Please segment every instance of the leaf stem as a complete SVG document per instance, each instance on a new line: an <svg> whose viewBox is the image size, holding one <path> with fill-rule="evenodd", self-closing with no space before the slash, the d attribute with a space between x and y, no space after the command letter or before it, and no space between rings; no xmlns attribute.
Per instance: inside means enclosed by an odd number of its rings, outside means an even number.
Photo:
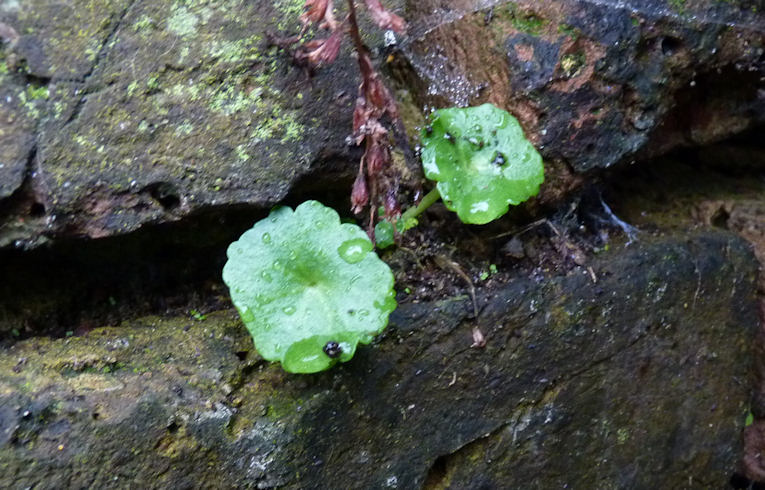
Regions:
<svg viewBox="0 0 765 490"><path fill-rule="evenodd" d="M409 220L417 217L429 208L433 204L440 199L441 196L436 186L425 195L417 206L407 209L401 216L401 220L404 224Z"/></svg>

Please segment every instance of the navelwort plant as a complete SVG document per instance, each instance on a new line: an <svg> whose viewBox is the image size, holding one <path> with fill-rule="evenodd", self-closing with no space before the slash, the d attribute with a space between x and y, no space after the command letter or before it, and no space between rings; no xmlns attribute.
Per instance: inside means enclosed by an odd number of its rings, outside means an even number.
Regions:
<svg viewBox="0 0 765 490"><path fill-rule="evenodd" d="M396 308L393 273L373 251L374 245L360 226L341 222L337 212L315 201L307 201L295 208L278 207L265 219L258 222L229 247L223 278L230 289L232 300L263 359L280 362L287 372L312 373L327 369L336 363L351 360L359 343L367 344L387 326L389 314ZM439 198L466 223L481 224L494 220L507 212L509 205L515 205L537 194L543 179L542 159L525 137L517 120L508 113L489 104L477 107L444 109L435 112L428 126L422 130L422 159L425 175L437 182L436 187L416 206L404 212L396 223L399 232L414 226L419 215ZM376 227L377 247L393 244L394 224L382 220Z"/></svg>
<svg viewBox="0 0 765 490"><path fill-rule="evenodd" d="M417 224L417 217L440 198L448 209L455 211L462 222L472 224L485 224L505 214L511 205L516 205L537 194L544 177L542 158L525 136L519 122L509 113L490 104L485 104L477 107L440 109L433 113L429 124L422 129L421 136L423 142L421 156L425 176L437 182L436 187L422 199L419 205L406 211L396 223L398 231L405 231ZM375 228L376 241L379 249L394 244L394 227L390 221L381 221Z"/></svg>
<svg viewBox="0 0 765 490"><path fill-rule="evenodd" d="M232 300L254 340L257 350L264 359L281 362L284 370L295 373L311 373L327 369L338 361L344 362L352 358L358 343L367 344L387 325L389 315L396 307L393 275L389 267L378 258L368 237L356 224L341 223L337 212L316 201L306 201L294 210L287 207L278 207L265 219L258 222L228 248L228 261L223 268L223 279L230 289Z"/></svg>

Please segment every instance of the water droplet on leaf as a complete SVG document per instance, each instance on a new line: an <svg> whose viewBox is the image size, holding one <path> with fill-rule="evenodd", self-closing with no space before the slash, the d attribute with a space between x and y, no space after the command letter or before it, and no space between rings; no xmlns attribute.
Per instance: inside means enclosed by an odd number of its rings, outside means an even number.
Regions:
<svg viewBox="0 0 765 490"><path fill-rule="evenodd" d="M358 238L344 241L338 248L338 253L343 260L350 264L358 263L364 259L368 252L372 250L373 246L369 240L362 238Z"/></svg>

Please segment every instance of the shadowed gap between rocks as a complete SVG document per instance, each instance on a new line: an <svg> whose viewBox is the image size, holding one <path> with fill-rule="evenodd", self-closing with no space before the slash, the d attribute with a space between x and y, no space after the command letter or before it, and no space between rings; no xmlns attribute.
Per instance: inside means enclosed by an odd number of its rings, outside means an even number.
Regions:
<svg viewBox="0 0 765 490"><path fill-rule="evenodd" d="M227 246L254 223L267 215L268 209L240 205L207 209L172 223L146 226L135 232L124 235L99 239L71 238L56 239L29 251L8 247L0 250L0 275L4 280L0 287L0 336L5 342L36 335L60 336L85 333L91 328L151 313L212 309L228 302L228 295L220 276ZM283 201L285 205L294 206L305 200L316 199L335 208L345 217L350 217L348 199L341 191L350 187L351 177L334 175L329 184L323 178L302 184ZM34 193L25 186L3 202L3 208L22 209L32 217L46 211L34 198ZM145 190L161 204L172 206L173 194L160 185Z"/></svg>
<svg viewBox="0 0 765 490"><path fill-rule="evenodd" d="M146 226L134 233L96 240L62 239L30 251L7 248L0 251L0 276L6 278L0 288L0 333L6 342L39 334L59 336L83 333L93 327L147 314L168 311L209 310L228 303L228 294L220 279L226 247L256 221L266 215L267 210L243 206L213 208L169 224ZM589 187L561 205L561 209L577 207L577 225L587 228L583 235L592 235L600 228L610 228L611 240L619 240L620 230L604 211L599 200L604 199L620 217L628 222L640 223L641 206L655 208L658 202L670 203L678 198L676 206L694 206L693 201L717 194L731 195L738 182L758 182L763 168L756 159L746 164L746 157L757 159L758 131L753 132L705 149L689 149L655 161L601 172L600 183ZM292 207L307 199L317 199L337 209L342 216L349 217L346 192L352 179L350 175L334 175L320 182L307 178L300 181L284 203ZM467 230L479 239L493 236L508 228L518 228L511 216L492 226L481 228L458 225L446 212L447 231L462 235ZM490 239L486 256L497 263L508 262L507 243ZM26 206L30 215L45 211L27 194L6 199L5 206ZM712 168L712 180L685 178L696 174L699 162L706 168ZM173 195L159 187L147 190L158 201L171 200ZM721 213L708 224L728 227ZM555 220L556 210L542 210ZM464 290L464 284L457 278L455 287ZM658 226L650 223L642 227L650 231ZM672 222L661 222L658 227L672 226ZM714 188L724 182L728 189ZM726 175L722 181L713 175Z"/></svg>

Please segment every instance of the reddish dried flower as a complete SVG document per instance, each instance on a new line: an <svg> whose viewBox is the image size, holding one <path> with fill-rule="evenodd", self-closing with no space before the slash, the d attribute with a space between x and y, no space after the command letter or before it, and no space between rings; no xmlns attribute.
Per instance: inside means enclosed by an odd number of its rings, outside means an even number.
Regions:
<svg viewBox="0 0 765 490"><path fill-rule="evenodd" d="M300 21L305 24L316 23L323 19L329 3L329 0L306 0L304 7L306 11L300 16Z"/></svg>
<svg viewBox="0 0 765 490"><path fill-rule="evenodd" d="M387 88L383 84L373 66L370 58L368 52L363 52L359 54L359 64L362 77L361 91L368 102L376 108L378 114L374 117L379 117L386 112L394 119L398 117L397 107Z"/></svg>
<svg viewBox="0 0 765 490"><path fill-rule="evenodd" d="M337 24L334 18L332 0L306 0L304 8L307 10L300 16L301 22L306 25L313 23L320 24L320 27L326 27L332 30L336 30Z"/></svg>
<svg viewBox="0 0 765 490"><path fill-rule="evenodd" d="M309 65L314 67L333 62L338 55L346 24L357 55L362 80L353 113L353 137L357 146L364 142L366 147L352 191L351 199L353 213L360 213L369 205L383 204L388 217L401 213L396 198L397 183L394 187L389 183L391 155L387 131L380 121L386 114L393 120L398 119L398 109L392 96L383 83L372 62L369 51L362 39L357 24L355 0L348 0L348 16L341 27L335 19L332 0L305 0L305 12L299 17L304 26L303 31L289 44L282 42L279 46L288 47L302 37L310 24L332 31L329 38L305 42L295 50L294 58L304 66ZM380 0L364 0L371 18L382 28L403 32L406 26L402 18L386 10ZM370 213L369 235L374 227L375 213Z"/></svg>
<svg viewBox="0 0 765 490"><path fill-rule="evenodd" d="M366 86L366 92L367 98L377 109L383 110L387 107L390 97L385 86L382 83L377 77L374 77L367 81Z"/></svg>
<svg viewBox="0 0 765 490"><path fill-rule="evenodd" d="M312 50L307 53L306 57L311 64L315 66L319 66L325 63L332 63L336 58L339 52L342 38L342 32L339 28L327 39L306 42L304 46Z"/></svg>
<svg viewBox="0 0 765 490"><path fill-rule="evenodd" d="M400 33L404 32L406 26L404 20L400 17L391 13L381 4L380 0L365 0L365 2L371 17L381 29L390 29Z"/></svg>
<svg viewBox="0 0 765 490"><path fill-rule="evenodd" d="M353 133L357 139L356 143L359 144L363 138L363 132L361 130L370 118L370 114L366 104L366 100L363 96L359 96L356 100L353 116Z"/></svg>
<svg viewBox="0 0 765 490"><path fill-rule="evenodd" d="M393 219L397 218L401 213L400 206L396 198L397 190L395 186L389 186L385 194L384 206L386 218Z"/></svg>
<svg viewBox="0 0 765 490"><path fill-rule="evenodd" d="M390 160L390 151L386 142L373 137L368 139L367 148L365 155L365 159L368 173L372 177L380 175L383 169L387 167Z"/></svg>
<svg viewBox="0 0 765 490"><path fill-rule="evenodd" d="M362 168L360 168L353 185L351 197L352 208L352 212L356 214L360 214L369 202L369 195Z"/></svg>

